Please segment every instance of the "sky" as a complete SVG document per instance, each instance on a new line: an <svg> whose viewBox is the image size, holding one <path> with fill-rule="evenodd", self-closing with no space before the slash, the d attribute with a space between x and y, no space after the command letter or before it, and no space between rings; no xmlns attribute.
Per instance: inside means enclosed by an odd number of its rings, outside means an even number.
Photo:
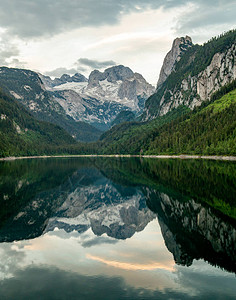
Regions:
<svg viewBox="0 0 236 300"><path fill-rule="evenodd" d="M135 72L141 73L149 83L156 84L165 55L170 50L173 40L177 37L189 35L195 43L202 44L211 38L231 29L235 28L236 0L230 0L164 0L69 0L0 0L0 66L23 68L30 69L54 77L61 76L64 72L71 75L78 72L88 76L92 70L97 69L101 71L109 67L122 64L129 67Z"/></svg>

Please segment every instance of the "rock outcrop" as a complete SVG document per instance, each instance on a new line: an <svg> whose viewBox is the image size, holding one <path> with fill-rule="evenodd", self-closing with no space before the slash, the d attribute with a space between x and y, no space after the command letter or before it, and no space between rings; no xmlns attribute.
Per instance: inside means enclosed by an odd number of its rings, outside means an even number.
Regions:
<svg viewBox="0 0 236 300"><path fill-rule="evenodd" d="M159 79L157 83L157 89L161 86L174 69L176 62L178 62L185 51L193 45L192 40L189 36L185 36L187 37L176 38L173 42L171 50L168 52L164 60L163 65L160 72Z"/></svg>

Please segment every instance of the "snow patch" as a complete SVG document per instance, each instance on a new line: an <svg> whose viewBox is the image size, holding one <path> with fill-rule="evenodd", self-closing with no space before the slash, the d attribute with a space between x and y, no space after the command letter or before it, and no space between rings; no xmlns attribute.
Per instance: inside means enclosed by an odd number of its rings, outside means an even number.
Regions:
<svg viewBox="0 0 236 300"><path fill-rule="evenodd" d="M24 89L27 91L31 91L32 89L30 86L26 85L24 85Z"/></svg>

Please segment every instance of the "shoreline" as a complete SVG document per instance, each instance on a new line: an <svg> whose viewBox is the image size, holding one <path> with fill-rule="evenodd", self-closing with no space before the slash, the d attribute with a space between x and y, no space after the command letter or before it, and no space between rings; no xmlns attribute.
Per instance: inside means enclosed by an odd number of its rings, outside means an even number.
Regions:
<svg viewBox="0 0 236 300"><path fill-rule="evenodd" d="M215 155L211 156L203 155L123 155L119 154L107 155L103 154L105 155L87 154L89 155L54 155L34 156L29 156L13 157L15 156L10 157L0 158L0 161L10 161L24 159L30 159L61 158L85 158L94 157L94 158L99 157L110 158L108 157L121 158L129 158L133 157L140 158L146 158L167 159L204 159L213 160L232 161L236 161L236 156L219 156Z"/></svg>

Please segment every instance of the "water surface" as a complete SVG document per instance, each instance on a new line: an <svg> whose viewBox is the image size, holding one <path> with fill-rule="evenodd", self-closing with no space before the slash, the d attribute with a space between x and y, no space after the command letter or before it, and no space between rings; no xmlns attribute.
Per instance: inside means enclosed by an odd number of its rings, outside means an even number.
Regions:
<svg viewBox="0 0 236 300"><path fill-rule="evenodd" d="M236 271L236 162L181 160L167 160L119 158L60 158L48 159L21 160L0 162L0 299L235 299L236 291L235 275Z"/></svg>

